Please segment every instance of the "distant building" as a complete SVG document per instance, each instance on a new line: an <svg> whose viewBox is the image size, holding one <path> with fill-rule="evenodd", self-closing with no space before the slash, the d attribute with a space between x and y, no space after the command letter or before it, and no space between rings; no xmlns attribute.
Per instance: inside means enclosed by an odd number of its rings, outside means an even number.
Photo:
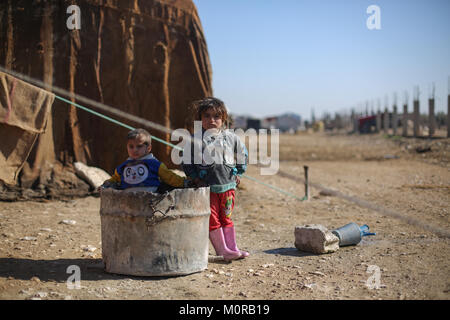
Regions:
<svg viewBox="0 0 450 320"><path fill-rule="evenodd" d="M275 117L268 117L263 119L262 122L262 127L268 129L273 129L278 128L278 117L274 116Z"/></svg>
<svg viewBox="0 0 450 320"><path fill-rule="evenodd" d="M247 127L247 117L245 116L233 116L233 121L232 128L237 129L237 128L246 129Z"/></svg>
<svg viewBox="0 0 450 320"><path fill-rule="evenodd" d="M245 129L249 129L251 128L257 130L259 130L261 127L261 120L259 119L247 119L247 128Z"/></svg>
<svg viewBox="0 0 450 320"><path fill-rule="evenodd" d="M292 113L287 113L278 117L278 129L283 132L286 131L294 131L294 132L298 130L301 124L301 118L299 115Z"/></svg>
<svg viewBox="0 0 450 320"><path fill-rule="evenodd" d="M301 116L293 113L287 113L282 115L269 117L263 119L262 124L263 127L269 129L274 129L274 128L278 129L282 132L294 132L300 129L301 123Z"/></svg>
<svg viewBox="0 0 450 320"><path fill-rule="evenodd" d="M277 116L273 116L260 119L256 119L250 116L233 116L233 123L232 128L236 129L237 128L248 129L252 128L258 130L262 128L267 129L278 129L282 132L295 132L301 129L302 124L301 120L301 116L294 113L288 113Z"/></svg>

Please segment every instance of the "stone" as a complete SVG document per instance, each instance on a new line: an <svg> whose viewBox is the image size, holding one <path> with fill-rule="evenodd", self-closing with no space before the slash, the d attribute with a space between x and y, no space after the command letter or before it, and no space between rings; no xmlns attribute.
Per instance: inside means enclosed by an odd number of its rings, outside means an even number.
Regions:
<svg viewBox="0 0 450 320"><path fill-rule="evenodd" d="M82 246L83 251L91 252L95 252L93 251L97 250L97 248L91 245L86 245L88 246Z"/></svg>
<svg viewBox="0 0 450 320"><path fill-rule="evenodd" d="M30 295L33 291L33 289L31 288L26 288L28 289L23 289L19 291L19 294L23 294Z"/></svg>
<svg viewBox="0 0 450 320"><path fill-rule="evenodd" d="M39 298L44 298L48 296L49 295L45 292L38 292L32 297Z"/></svg>
<svg viewBox="0 0 450 320"><path fill-rule="evenodd" d="M295 246L298 250L308 252L319 254L330 253L337 251L339 248L339 238L336 236L324 226L317 224L310 225L300 226L295 227Z"/></svg>
<svg viewBox="0 0 450 320"><path fill-rule="evenodd" d="M75 171L78 176L84 180L91 186L96 189L97 188L103 184L103 182L111 177L112 176L102 169L95 167L90 167L80 162L75 162L74 165Z"/></svg>
<svg viewBox="0 0 450 320"><path fill-rule="evenodd" d="M35 241L38 239L35 237L30 236L26 236L22 238L19 240L30 241Z"/></svg>
<svg viewBox="0 0 450 320"><path fill-rule="evenodd" d="M75 225L76 223L76 221L74 220L63 220L58 223L62 224L71 225Z"/></svg>
<svg viewBox="0 0 450 320"><path fill-rule="evenodd" d="M314 283L310 283L312 284L304 284L304 288L305 287L312 290L316 287L316 284Z"/></svg>

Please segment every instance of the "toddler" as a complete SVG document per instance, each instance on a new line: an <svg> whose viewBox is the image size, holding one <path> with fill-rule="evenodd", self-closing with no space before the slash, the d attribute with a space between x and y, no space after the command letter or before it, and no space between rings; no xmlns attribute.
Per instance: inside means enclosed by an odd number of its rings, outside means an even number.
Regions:
<svg viewBox="0 0 450 320"><path fill-rule="evenodd" d="M143 190L151 192L156 192L161 185L161 181L166 184L173 187L182 187L187 186L188 182L185 178L178 175L166 167L166 165L155 158L151 152L151 136L145 129L134 129L128 133L127 140L127 149L129 158L117 167L112 177L104 182L100 188L105 188L112 187L118 189L126 189L129 191Z"/></svg>

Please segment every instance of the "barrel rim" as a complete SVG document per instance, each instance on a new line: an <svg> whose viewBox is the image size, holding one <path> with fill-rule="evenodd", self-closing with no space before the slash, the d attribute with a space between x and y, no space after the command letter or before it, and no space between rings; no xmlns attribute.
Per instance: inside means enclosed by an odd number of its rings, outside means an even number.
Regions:
<svg viewBox="0 0 450 320"><path fill-rule="evenodd" d="M162 194L155 193L143 190L141 191L131 191L127 192L123 190L109 189L102 190L100 208L100 216L144 217L152 217L159 213L160 216L185 217L210 215L209 187L203 187L201 188L191 188L175 189L169 192ZM187 196L195 198L195 208L185 205L177 200L186 197L186 190L193 194ZM128 207L113 204L115 200L120 201L120 197L124 197L125 201L132 203L135 197L136 201L136 208L131 205ZM146 201L150 201L147 208Z"/></svg>

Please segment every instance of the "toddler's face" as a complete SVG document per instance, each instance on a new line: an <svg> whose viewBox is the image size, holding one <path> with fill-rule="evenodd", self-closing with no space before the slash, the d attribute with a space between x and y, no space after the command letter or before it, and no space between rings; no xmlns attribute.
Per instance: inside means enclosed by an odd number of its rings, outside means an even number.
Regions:
<svg viewBox="0 0 450 320"><path fill-rule="evenodd" d="M206 130L211 129L219 129L222 127L223 123L220 113L216 112L212 109L208 109L201 114L202 127Z"/></svg>
<svg viewBox="0 0 450 320"><path fill-rule="evenodd" d="M136 138L137 139L132 139L128 140L127 145L127 149L129 157L136 160L137 159L142 157L151 152L151 145L147 146L142 139Z"/></svg>

